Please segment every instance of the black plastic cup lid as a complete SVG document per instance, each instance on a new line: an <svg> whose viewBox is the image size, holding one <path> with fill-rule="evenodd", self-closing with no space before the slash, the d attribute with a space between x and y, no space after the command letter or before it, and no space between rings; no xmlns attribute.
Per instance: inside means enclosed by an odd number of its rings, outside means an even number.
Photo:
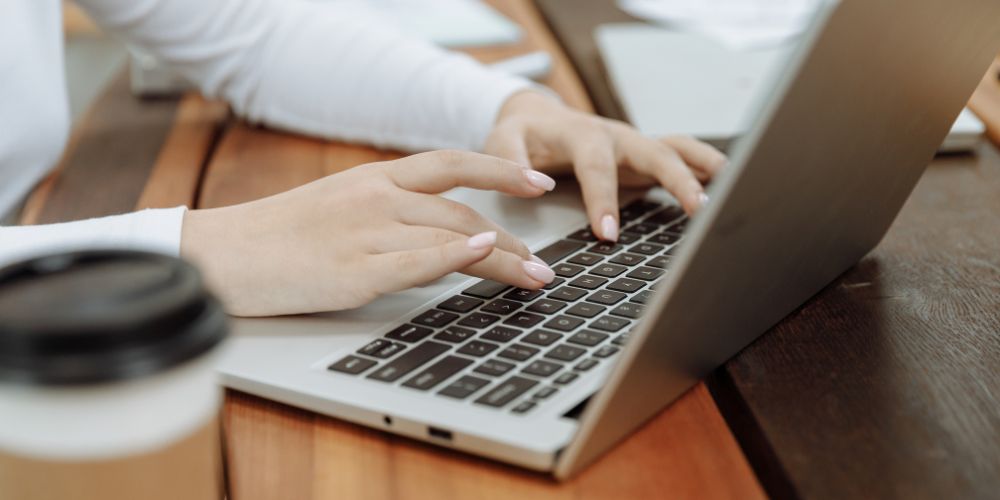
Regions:
<svg viewBox="0 0 1000 500"><path fill-rule="evenodd" d="M199 357L217 346L227 334L227 318L219 302L205 290L199 272L192 266L179 259L146 252L109 250L73 252L36 258L0 269L0 383L55 385L90 384L136 378L157 373Z"/></svg>

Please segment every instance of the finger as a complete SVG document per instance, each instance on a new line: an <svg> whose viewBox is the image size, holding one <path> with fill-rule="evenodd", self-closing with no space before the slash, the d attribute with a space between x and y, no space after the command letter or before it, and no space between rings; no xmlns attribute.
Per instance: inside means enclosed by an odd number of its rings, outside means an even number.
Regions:
<svg viewBox="0 0 1000 500"><path fill-rule="evenodd" d="M570 151L576 175L580 185L589 221L593 232L602 239L610 241L617 241L619 229L617 163L614 153L613 145L607 135L600 133L585 134L577 132L574 137L567 140L566 146Z"/></svg>
<svg viewBox="0 0 1000 500"><path fill-rule="evenodd" d="M532 167L525 139L525 132L523 128L518 126L502 126L495 129L488 138L484 149L484 153L508 160L528 168Z"/></svg>
<svg viewBox="0 0 1000 500"><path fill-rule="evenodd" d="M674 149L688 165L694 170L697 177L704 183L712 179L728 162L727 156L712 146L689 136L678 135L665 137L660 140Z"/></svg>
<svg viewBox="0 0 1000 500"><path fill-rule="evenodd" d="M555 279L555 272L546 264L536 257L532 256L528 261L515 254L497 249L486 258L462 270L462 272L469 275L492 280L527 289L540 289Z"/></svg>
<svg viewBox="0 0 1000 500"><path fill-rule="evenodd" d="M692 214L707 201L703 186L686 163L674 149L662 142L647 137L632 129L619 131L618 140L621 151L632 168L638 171L655 177L665 189L677 199L688 214Z"/></svg>
<svg viewBox="0 0 1000 500"><path fill-rule="evenodd" d="M551 177L536 171L525 168L511 161L482 154L457 151L436 151L412 156L386 164L382 167L397 186L410 191L435 194L460 186L486 190L493 190L520 197L535 197L555 188L555 182Z"/></svg>
<svg viewBox="0 0 1000 500"><path fill-rule="evenodd" d="M405 207L398 215L399 222L416 227L438 228L461 235L471 236L483 232L492 231L497 233L497 248L519 255L523 259L530 258L530 252L524 243L494 222L483 216L473 209L461 203L434 195L406 193L398 206Z"/></svg>
<svg viewBox="0 0 1000 500"><path fill-rule="evenodd" d="M488 257L494 249L496 233L486 232L467 238L453 241L437 246L380 254L372 256L372 276L381 294L404 290L436 280L446 275L468 267Z"/></svg>

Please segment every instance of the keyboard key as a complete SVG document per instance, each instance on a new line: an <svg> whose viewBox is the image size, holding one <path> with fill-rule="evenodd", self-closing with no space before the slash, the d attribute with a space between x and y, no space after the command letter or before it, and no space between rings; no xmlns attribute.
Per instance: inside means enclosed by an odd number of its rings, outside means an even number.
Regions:
<svg viewBox="0 0 1000 500"><path fill-rule="evenodd" d="M619 348L610 345L606 345L599 348L594 352L594 356L602 358L606 358L618 352Z"/></svg>
<svg viewBox="0 0 1000 500"><path fill-rule="evenodd" d="M551 387L544 387L535 392L531 397L537 399L545 399L550 397L559 391L555 388Z"/></svg>
<svg viewBox="0 0 1000 500"><path fill-rule="evenodd" d="M541 299L528 306L527 310L543 314L554 314L567 305L565 302L549 299Z"/></svg>
<svg viewBox="0 0 1000 500"><path fill-rule="evenodd" d="M569 342L590 347L590 346L594 346L602 342L609 337L609 335L588 330L584 330L575 334L568 339Z"/></svg>
<svg viewBox="0 0 1000 500"><path fill-rule="evenodd" d="M388 342L384 347L373 354L373 356L383 359L386 359L396 355L406 349L406 347L404 344L395 342Z"/></svg>
<svg viewBox="0 0 1000 500"><path fill-rule="evenodd" d="M403 386L421 390L429 390L463 369L470 365L472 361L467 359L455 356L447 356L403 383Z"/></svg>
<svg viewBox="0 0 1000 500"><path fill-rule="evenodd" d="M638 199L625 205L620 211L620 219L623 221L636 219L653 210L662 206L659 203L642 199Z"/></svg>
<svg viewBox="0 0 1000 500"><path fill-rule="evenodd" d="M556 277L549 283L542 288L542 290L551 290L563 284L566 280L562 278Z"/></svg>
<svg viewBox="0 0 1000 500"><path fill-rule="evenodd" d="M565 344L560 344L546 353L545 357L552 359L555 359L563 361L573 361L586 353L586 349L581 348Z"/></svg>
<svg viewBox="0 0 1000 500"><path fill-rule="evenodd" d="M405 324L396 328L385 335L386 338L412 343L418 342L433 332L433 329Z"/></svg>
<svg viewBox="0 0 1000 500"><path fill-rule="evenodd" d="M552 244L536 253L534 255L550 265L550 266L563 258L587 246L583 242L568 240L562 240Z"/></svg>
<svg viewBox="0 0 1000 500"><path fill-rule="evenodd" d="M483 357L499 347L498 345L492 343L474 340L458 349L457 353L478 357Z"/></svg>
<svg viewBox="0 0 1000 500"><path fill-rule="evenodd" d="M623 248L622 246L615 243L609 242L599 242L589 247L588 252L600 254L605 255L611 255L617 252Z"/></svg>
<svg viewBox="0 0 1000 500"><path fill-rule="evenodd" d="M595 304L585 302L581 302L573 305L571 308L566 311L566 314L587 318L591 318L596 316L607 309L606 308Z"/></svg>
<svg viewBox="0 0 1000 500"><path fill-rule="evenodd" d="M596 266L590 270L591 273L598 276L609 277L616 277L626 271L628 268L620 265L612 264L602 264L597 266Z"/></svg>
<svg viewBox="0 0 1000 500"><path fill-rule="evenodd" d="M627 274L627 277L649 281L657 279L666 272L661 269L654 268L652 267L642 266L635 268Z"/></svg>
<svg viewBox="0 0 1000 500"><path fill-rule="evenodd" d="M629 251L635 253L646 255L653 255L663 250L665 248L661 245L658 245L650 243L639 243L630 247Z"/></svg>
<svg viewBox="0 0 1000 500"><path fill-rule="evenodd" d="M586 290L564 286L550 293L547 298L570 302L578 300L587 294Z"/></svg>
<svg viewBox="0 0 1000 500"><path fill-rule="evenodd" d="M567 278L575 276L586 269L580 265L564 263L553 266L553 270L557 276L567 277Z"/></svg>
<svg viewBox="0 0 1000 500"><path fill-rule="evenodd" d="M666 256L659 256L651 259L645 263L645 265L657 268L663 269L667 268L670 262L670 257Z"/></svg>
<svg viewBox="0 0 1000 500"><path fill-rule="evenodd" d="M541 329L538 329L529 334L521 340L524 342L542 346L547 346L562 338L562 335L558 333Z"/></svg>
<svg viewBox="0 0 1000 500"><path fill-rule="evenodd" d="M577 287L592 290L598 288L607 282L608 280L600 277L588 275L583 275L573 280L568 284Z"/></svg>
<svg viewBox="0 0 1000 500"><path fill-rule="evenodd" d="M472 313L457 323L460 325L475 328L484 328L494 323L501 318L498 316L481 313Z"/></svg>
<svg viewBox="0 0 1000 500"><path fill-rule="evenodd" d="M474 336L477 332L470 329L456 326L452 326L445 329L434 336L433 339L441 340L453 343L460 343Z"/></svg>
<svg viewBox="0 0 1000 500"><path fill-rule="evenodd" d="M327 368L330 370L353 375L361 373L375 365L376 361L371 360L358 357L353 355L349 355L333 364Z"/></svg>
<svg viewBox="0 0 1000 500"><path fill-rule="evenodd" d="M481 373L492 376L499 376L506 373L515 367L515 364L510 363L494 359L484 361L484 362L474 369L475 372Z"/></svg>
<svg viewBox="0 0 1000 500"><path fill-rule="evenodd" d="M620 264L628 266L633 266L638 264L642 262L645 258L644 256L627 252L617 255L609 261L616 264Z"/></svg>
<svg viewBox="0 0 1000 500"><path fill-rule="evenodd" d="M614 305L628 296L624 293L608 290L600 290L588 296L586 300L590 302L607 305Z"/></svg>
<svg viewBox="0 0 1000 500"><path fill-rule="evenodd" d="M588 227L577 231L567 236L568 239L589 242L595 242L599 240Z"/></svg>
<svg viewBox="0 0 1000 500"><path fill-rule="evenodd" d="M624 230L630 232L646 235L656 231L659 229L659 226L655 224L641 223L637 223L632 225L625 228Z"/></svg>
<svg viewBox="0 0 1000 500"><path fill-rule="evenodd" d="M578 318L560 315L545 323L544 327L547 328L566 332L571 331L583 324L584 320Z"/></svg>
<svg viewBox="0 0 1000 500"><path fill-rule="evenodd" d="M638 319L644 311L644 306L630 302L626 302L613 309L610 313L612 315L633 319Z"/></svg>
<svg viewBox="0 0 1000 500"><path fill-rule="evenodd" d="M494 314L505 315L515 311L521 307L521 303L509 300L501 299L497 299L480 308L480 311Z"/></svg>
<svg viewBox="0 0 1000 500"><path fill-rule="evenodd" d="M447 351L449 347L448 345L426 340L425 342L415 347L369 374L368 378L385 382L392 382Z"/></svg>
<svg viewBox="0 0 1000 500"><path fill-rule="evenodd" d="M511 316L504 321L504 324L510 325L516 327L525 329L533 327L545 319L545 317L537 314L523 312L517 313Z"/></svg>
<svg viewBox="0 0 1000 500"><path fill-rule="evenodd" d="M576 365L573 369L580 371L588 371L599 364L598 360L592 359L585 359Z"/></svg>
<svg viewBox="0 0 1000 500"><path fill-rule="evenodd" d="M464 313L468 312L483 304L483 300L458 295L450 298L437 305L438 308L453 312Z"/></svg>
<svg viewBox="0 0 1000 500"><path fill-rule="evenodd" d="M506 348L497 355L501 357L518 361L523 361L533 356L538 353L541 349L520 344L516 344Z"/></svg>
<svg viewBox="0 0 1000 500"><path fill-rule="evenodd" d="M647 218L645 222L661 225L669 224L685 216L684 210L677 206L669 206L661 210L654 213Z"/></svg>
<svg viewBox="0 0 1000 500"><path fill-rule="evenodd" d="M645 304L651 299L654 292L653 290L644 290L634 295L630 298L630 302L634 302L640 304Z"/></svg>
<svg viewBox="0 0 1000 500"><path fill-rule="evenodd" d="M389 341L384 339L375 339L368 344L359 349L357 353L362 355L373 356L379 351L386 346L393 343Z"/></svg>
<svg viewBox="0 0 1000 500"><path fill-rule="evenodd" d="M522 372L544 378L554 374L564 367L560 364L542 360L536 360L523 369Z"/></svg>
<svg viewBox="0 0 1000 500"><path fill-rule="evenodd" d="M669 226L667 229L674 232L683 233L686 229L688 223L690 219L685 218Z"/></svg>
<svg viewBox="0 0 1000 500"><path fill-rule="evenodd" d="M603 258L597 255L588 253L579 253L574 256L568 260L568 262L585 266L590 266L600 262Z"/></svg>
<svg viewBox="0 0 1000 500"><path fill-rule="evenodd" d="M646 241L650 243L665 245L671 245L675 243L680 240L680 235L674 233L668 232L661 232L649 237Z"/></svg>
<svg viewBox="0 0 1000 500"><path fill-rule="evenodd" d="M463 294L481 298L484 299L492 299L511 287L505 284L490 280L483 280L462 292Z"/></svg>
<svg viewBox="0 0 1000 500"><path fill-rule="evenodd" d="M459 317L458 314L433 309L420 314L410 322L417 324L434 328L437 328L445 326Z"/></svg>
<svg viewBox="0 0 1000 500"><path fill-rule="evenodd" d="M520 330L499 326L492 328L481 336L482 339L505 343L511 341L522 333L524 333Z"/></svg>
<svg viewBox="0 0 1000 500"><path fill-rule="evenodd" d="M626 232L621 232L618 238L617 243L625 245L633 243L639 241L642 237L642 235L636 233Z"/></svg>
<svg viewBox="0 0 1000 500"><path fill-rule="evenodd" d="M522 302L529 302L544 294L544 292L540 290L532 290L517 288L504 295L505 299L514 300Z"/></svg>
<svg viewBox="0 0 1000 500"><path fill-rule="evenodd" d="M515 406L511 411L517 414L523 414L528 412L533 409L536 405L536 403L529 401L524 401Z"/></svg>
<svg viewBox="0 0 1000 500"><path fill-rule="evenodd" d="M588 327L609 332L616 332L629 325L630 323L628 320L610 316L604 316L592 322Z"/></svg>
<svg viewBox="0 0 1000 500"><path fill-rule="evenodd" d="M472 376L464 376L450 384L438 394L461 400L476 392L488 384L490 380Z"/></svg>
<svg viewBox="0 0 1000 500"><path fill-rule="evenodd" d="M611 343L617 346L624 346L627 342L629 337L629 333L623 333L614 338Z"/></svg>
<svg viewBox="0 0 1000 500"><path fill-rule="evenodd" d="M495 407L501 407L505 405L522 394L538 384L537 381L517 376L512 376L478 399L477 398L476 403Z"/></svg>
<svg viewBox="0 0 1000 500"><path fill-rule="evenodd" d="M626 292L631 293L637 291L646 285L645 282L628 278L620 278L606 287L611 290Z"/></svg>
<svg viewBox="0 0 1000 500"><path fill-rule="evenodd" d="M570 383L577 379L578 375L575 373L569 372L565 372L555 379L555 384L565 385Z"/></svg>

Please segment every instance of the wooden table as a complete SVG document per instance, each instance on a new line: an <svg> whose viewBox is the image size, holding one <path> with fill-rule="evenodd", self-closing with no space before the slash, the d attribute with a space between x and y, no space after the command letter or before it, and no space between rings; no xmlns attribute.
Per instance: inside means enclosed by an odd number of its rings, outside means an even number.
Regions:
<svg viewBox="0 0 1000 500"><path fill-rule="evenodd" d="M1000 488L1000 154L985 145L977 155L936 159L883 243L858 265L727 364L573 481L559 485L540 475L410 441L235 392L227 393L224 416L230 494L237 500L261 498L694 498L757 498L765 496L825 498L864 496L989 498ZM138 101L129 96L124 75L111 85L73 136L61 167L34 192L21 217L25 223L57 222L151 207L216 207L269 195L362 163L395 157L395 153L299 137L249 126L230 117L226 106L191 95L182 98ZM572 106L616 114L584 33L598 21L623 17L596 0L539 0L549 24L528 0L495 0L497 7L527 28L528 38L517 46L473 51L484 62L542 47L555 56L555 70L548 83ZM558 33L579 73L553 37L549 25Z"/></svg>

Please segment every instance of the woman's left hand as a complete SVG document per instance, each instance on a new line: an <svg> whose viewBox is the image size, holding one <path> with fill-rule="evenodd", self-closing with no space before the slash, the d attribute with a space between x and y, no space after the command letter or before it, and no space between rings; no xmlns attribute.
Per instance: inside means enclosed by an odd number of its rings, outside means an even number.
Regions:
<svg viewBox="0 0 1000 500"><path fill-rule="evenodd" d="M686 212L693 213L707 201L703 186L728 162L725 155L709 145L689 137L674 136L658 140L645 136L627 124L571 109L555 99L535 91L522 91L509 98L503 105L495 127L487 140L485 152L551 174L574 171L580 184L593 233L605 240L616 241L620 228L618 208L618 186L637 187L659 184L677 198Z"/></svg>

